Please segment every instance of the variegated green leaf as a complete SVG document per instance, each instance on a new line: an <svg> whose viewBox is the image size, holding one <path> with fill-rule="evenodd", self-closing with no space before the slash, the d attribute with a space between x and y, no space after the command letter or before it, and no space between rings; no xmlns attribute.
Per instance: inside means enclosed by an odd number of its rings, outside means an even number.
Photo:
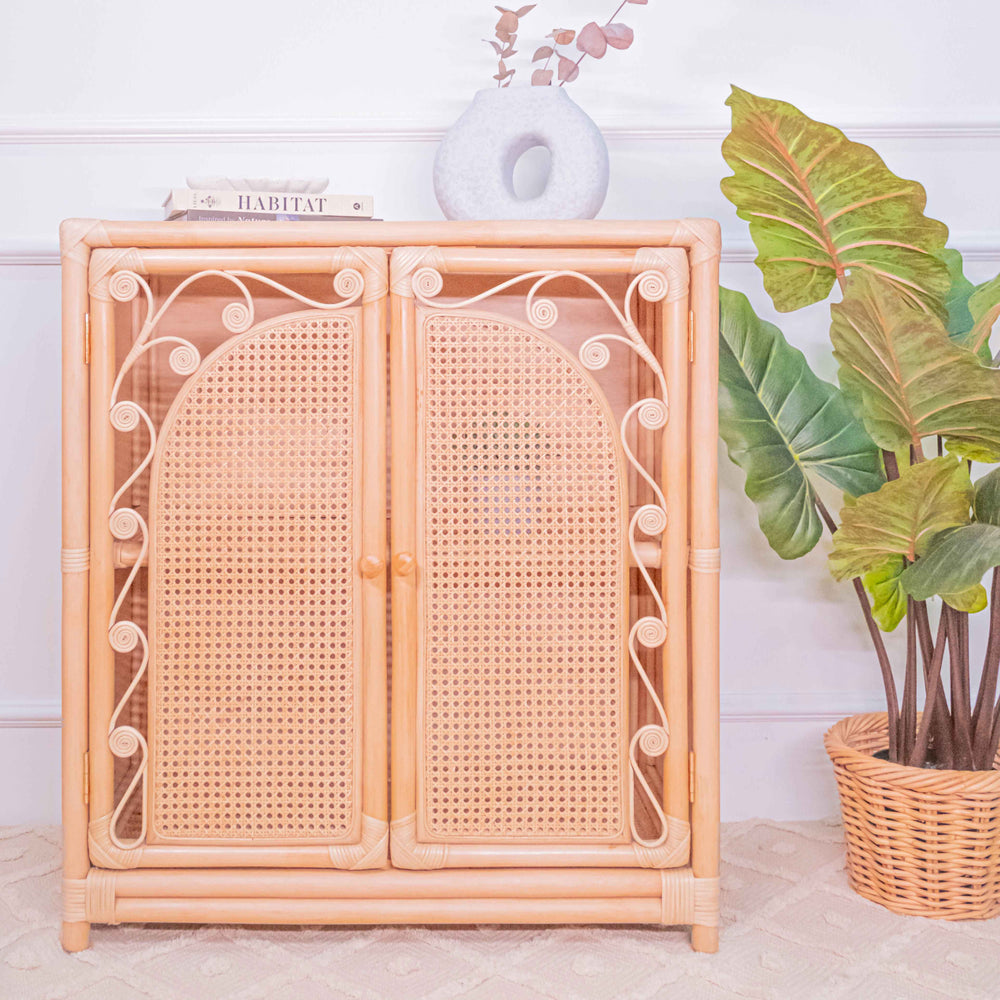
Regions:
<svg viewBox="0 0 1000 1000"><path fill-rule="evenodd" d="M896 177L871 147L850 141L839 129L810 119L791 104L757 96L734 87L727 104L732 108L732 129L721 150L734 174L721 182L724 195L737 206L739 216L749 223L765 285L778 311L791 311L826 298L835 282L849 271L863 271L880 276L921 307L945 317L944 300L951 284L946 264L939 257L948 235L946 226L923 215L926 199L922 185Z"/></svg>
<svg viewBox="0 0 1000 1000"><path fill-rule="evenodd" d="M981 584L982 577L993 567L1000 565L1000 527L991 524L974 523L943 532L933 539L922 558L906 569L901 577L904 591L919 600L938 594L952 606L964 611L980 611L986 606L986 593Z"/></svg>
<svg viewBox="0 0 1000 1000"><path fill-rule="evenodd" d="M840 384L861 414L870 435L880 447L896 451L920 445L922 437L938 434L946 437L948 450L967 458L990 462L1000 460L1000 371L983 366L972 352L953 343L941 321L924 313L886 283L863 273L850 276L843 302L831 306L834 355L840 364Z"/></svg>
<svg viewBox="0 0 1000 1000"><path fill-rule="evenodd" d="M784 558L797 558L814 547L823 527L816 512L809 473L815 473L850 494L862 494L879 488L884 479L878 450L851 412L838 388L814 376L802 353L788 344L777 327L758 318L745 295L724 288L720 291L719 428L732 460L746 473L746 493L757 506L760 526L773 549Z"/></svg>
<svg viewBox="0 0 1000 1000"><path fill-rule="evenodd" d="M893 631L907 614L907 595L902 588L900 577L906 565L902 556L892 556L879 566L863 575L862 580L867 591L872 597L872 613L881 628L888 632Z"/></svg>
<svg viewBox="0 0 1000 1000"><path fill-rule="evenodd" d="M977 522L1000 527L1000 468L996 468L975 482L974 515Z"/></svg>
<svg viewBox="0 0 1000 1000"><path fill-rule="evenodd" d="M886 483L876 492L861 497L841 512L842 524L834 536L830 565L831 571L837 579L857 577L881 568L891 556L902 556L912 561L922 554L939 532L968 523L973 490L966 465L953 456L944 456L901 470L900 478Z"/></svg>
<svg viewBox="0 0 1000 1000"><path fill-rule="evenodd" d="M976 352L984 351L988 359L991 355L989 341L993 327L1000 315L1000 274L997 277L977 287L969 297L968 305L973 322L972 328L967 336L967 345Z"/></svg>

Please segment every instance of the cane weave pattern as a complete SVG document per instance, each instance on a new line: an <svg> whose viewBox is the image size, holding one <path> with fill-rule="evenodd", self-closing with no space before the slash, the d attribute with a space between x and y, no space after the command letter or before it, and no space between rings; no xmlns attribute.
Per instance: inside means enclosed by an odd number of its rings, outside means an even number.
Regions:
<svg viewBox="0 0 1000 1000"><path fill-rule="evenodd" d="M356 712L355 557L356 323L350 315L292 319L241 338L214 358L178 401L154 474L152 589L156 602L153 643L154 721L154 821L157 834L170 838L335 838L349 836L356 820L359 723Z"/></svg>
<svg viewBox="0 0 1000 1000"><path fill-rule="evenodd" d="M423 492L422 818L424 835L448 840L571 839L609 840L623 836L625 827L625 723L623 478L614 429L589 377L573 359L541 334L493 318L438 313L424 321L422 454Z"/></svg>

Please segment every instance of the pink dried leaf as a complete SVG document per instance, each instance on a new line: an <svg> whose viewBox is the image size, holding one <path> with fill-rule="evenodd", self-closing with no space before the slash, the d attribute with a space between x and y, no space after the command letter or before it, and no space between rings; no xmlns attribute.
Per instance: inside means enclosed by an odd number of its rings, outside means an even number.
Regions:
<svg viewBox="0 0 1000 1000"><path fill-rule="evenodd" d="M633 30L624 24L620 23L604 25L601 29L608 45L616 49L622 50L626 49L633 43L634 37Z"/></svg>
<svg viewBox="0 0 1000 1000"><path fill-rule="evenodd" d="M576 46L578 50L599 59L605 54L607 47L607 41L601 27L595 22L589 22L580 31L576 41Z"/></svg>
<svg viewBox="0 0 1000 1000"><path fill-rule="evenodd" d="M553 74L552 70L537 69L533 73L531 79L531 84L535 86L546 86L551 84Z"/></svg>
<svg viewBox="0 0 1000 1000"><path fill-rule="evenodd" d="M647 4L648 0L625 0L629 3L643 5Z"/></svg>
<svg viewBox="0 0 1000 1000"><path fill-rule="evenodd" d="M509 13L514 13L513 11L507 8L495 4L495 9L502 14Z"/></svg>
<svg viewBox="0 0 1000 1000"><path fill-rule="evenodd" d="M501 16L496 25L496 31L499 36L501 32L508 34L516 31L518 26L518 17L512 12L504 12Z"/></svg>
<svg viewBox="0 0 1000 1000"><path fill-rule="evenodd" d="M532 62L550 58L554 54L554 49L550 46L542 46L537 49L532 58Z"/></svg>
<svg viewBox="0 0 1000 1000"><path fill-rule="evenodd" d="M496 42L492 40L483 39L483 41L492 46L497 55L502 55L502 47Z"/></svg>
<svg viewBox="0 0 1000 1000"><path fill-rule="evenodd" d="M501 56L505 58L509 58L516 55L517 51L511 44L507 47L501 52Z"/></svg>
<svg viewBox="0 0 1000 1000"><path fill-rule="evenodd" d="M529 12L537 5L531 4L520 8L515 12L517 17L519 18L523 17Z"/></svg>
<svg viewBox="0 0 1000 1000"><path fill-rule="evenodd" d="M555 28L547 37L554 39L555 43L561 45L569 44L575 39L575 31L569 29Z"/></svg>
<svg viewBox="0 0 1000 1000"><path fill-rule="evenodd" d="M576 79L579 74L579 68L577 64L566 57L560 56L558 66L558 76L561 81L566 82L571 82Z"/></svg>
<svg viewBox="0 0 1000 1000"><path fill-rule="evenodd" d="M507 70L506 64L501 57L498 64L498 72L502 74L506 74Z"/></svg>

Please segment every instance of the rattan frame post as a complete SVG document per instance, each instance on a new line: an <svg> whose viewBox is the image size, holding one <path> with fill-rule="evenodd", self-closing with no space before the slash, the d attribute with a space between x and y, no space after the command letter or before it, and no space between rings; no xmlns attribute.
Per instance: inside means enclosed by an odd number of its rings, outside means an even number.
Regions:
<svg viewBox="0 0 1000 1000"><path fill-rule="evenodd" d="M653 922L691 925L694 948L713 952L718 943L718 555L715 400L719 234L717 224L702 219L668 222L264 224L128 223L70 220L62 228L64 280L64 728L63 732L65 861L63 945L70 951L88 946L89 922L154 921L325 922ZM127 565L136 554L127 541L108 547L90 534L91 504L108 486L88 474L88 454L103 455L100 433L91 443L89 383L98 351L91 349L88 320L96 343L111 335L111 310L102 304L99 274L93 298L86 287L92 252L106 249L134 260L150 250L163 274L182 275L220 260L251 270L262 260L295 273L314 253L345 246L384 256L397 247L438 247L459 257L495 257L490 268L534 248L559 250L567 268L591 260L596 249L631 259L644 247L653 255L677 251L691 280L682 297L642 305L640 316L672 355L665 359L672 406L689 397L685 449L667 432L663 437L664 482L672 513L688 509L688 569L670 559L662 578L663 596L676 623L679 602L687 607L689 629L670 629L668 649L688 649L689 671L662 678L673 744L664 764L665 802L671 815L690 809L690 862L674 868L608 867L521 867L423 871L318 871L319 860L280 860L263 847L234 847L241 869L212 855L164 845L154 866L117 870L87 847L87 757L90 753L92 806L105 807L107 762L96 744L106 734L93 719L106 715L108 692L99 663L90 664L90 589L106 604L106 594L88 580L88 559L107 567ZM402 298L383 293L365 323L366 395L380 406L377 369L384 371L383 318L387 316L393 349L406 354L416 346ZM393 610L393 657L415 654L415 621L407 614L405 594L417 574L405 572L414 537L397 510L393 522L394 583L404 596ZM374 521L365 533L363 600L374 616L385 592L385 566ZM402 426L392 422L392 482L412 474L413 446ZM393 699L393 751L416 740L407 698ZM392 409L417 405L411 381L392 371ZM691 323L688 343L655 332ZM375 805L374 812L406 819L395 781L391 814ZM676 383L679 357L686 349L689 362L685 386ZM662 562L662 553L643 542L643 558ZM377 700L366 704L369 726L378 718ZM377 447L365 453L374 467L384 460ZM378 505L378 497L369 491L363 503ZM377 773L378 751L367 762Z"/></svg>

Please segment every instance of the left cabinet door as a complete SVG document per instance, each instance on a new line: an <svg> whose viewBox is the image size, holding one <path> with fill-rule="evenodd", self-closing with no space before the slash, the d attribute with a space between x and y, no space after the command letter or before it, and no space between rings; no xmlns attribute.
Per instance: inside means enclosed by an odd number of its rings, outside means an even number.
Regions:
<svg viewBox="0 0 1000 1000"><path fill-rule="evenodd" d="M387 857L385 594L385 337L386 255L372 248L292 250L94 251L90 275L91 479L90 708L90 851L93 864L110 868L180 866L383 867Z"/></svg>

